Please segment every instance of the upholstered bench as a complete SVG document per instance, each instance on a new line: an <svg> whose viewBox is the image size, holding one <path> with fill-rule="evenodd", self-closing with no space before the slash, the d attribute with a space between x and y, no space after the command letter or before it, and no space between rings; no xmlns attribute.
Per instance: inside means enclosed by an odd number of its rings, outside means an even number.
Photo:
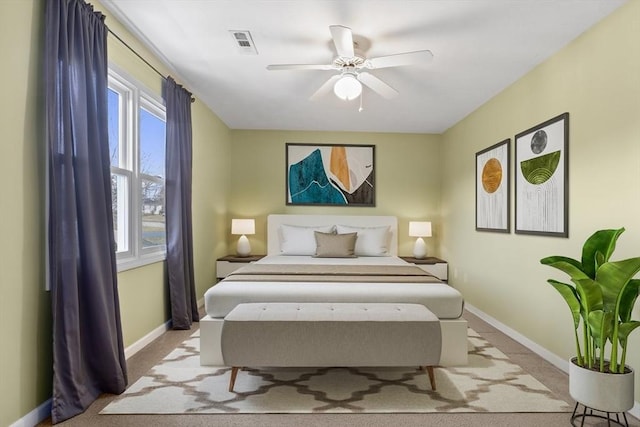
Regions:
<svg viewBox="0 0 640 427"><path fill-rule="evenodd" d="M439 319L423 305L387 303L253 303L237 305L225 318L222 329L221 348L225 365L233 367L228 391L232 392L239 367L344 367L349 366L382 367L418 366L428 372L432 389L436 389L433 367L439 364L442 343Z"/></svg>

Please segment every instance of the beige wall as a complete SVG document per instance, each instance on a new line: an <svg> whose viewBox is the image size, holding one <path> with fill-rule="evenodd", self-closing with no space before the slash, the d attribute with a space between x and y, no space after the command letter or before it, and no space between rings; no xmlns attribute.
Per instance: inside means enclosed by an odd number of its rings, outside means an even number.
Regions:
<svg viewBox="0 0 640 427"><path fill-rule="evenodd" d="M561 274L539 264L540 259L549 255L566 255L579 259L583 242L595 229L625 226L627 230L620 239L616 259L640 255L640 52L637 45L640 35L640 3L633 0L445 133L443 147L443 187L442 211L444 227L441 248L443 255L450 263L450 283L461 290L469 303L559 356L568 360L574 349L571 318L563 300L547 282L547 278L566 280ZM474 231L475 152L507 138L516 134L563 112L570 112L569 181L569 239L560 238L479 232ZM638 371L640 367L640 333L634 332L627 360ZM640 395L640 376L636 375L636 401ZM640 319L640 308L636 307L634 318ZM514 216L512 200L512 223Z"/></svg>
<svg viewBox="0 0 640 427"><path fill-rule="evenodd" d="M439 216L441 179L440 152L440 135L339 132L267 131L251 131L233 130L232 135L232 169L231 198L227 231L230 232L230 218L235 217L256 218L256 236L250 236L253 253L266 253L266 215L273 213L318 214L396 215L399 219L399 254L411 255L414 243L408 236L408 220L433 220L434 237L427 239L429 253L435 256L441 221ZM376 207L329 207L287 206L285 198L285 146L286 142L305 143L375 144L376 192ZM237 236L228 235L229 241L233 250Z"/></svg>
<svg viewBox="0 0 640 427"><path fill-rule="evenodd" d="M51 314L49 293L44 290L44 121L43 86L41 82L42 52L44 45L44 2L39 0L2 0L0 4L0 49L3 59L0 75L5 83L0 111L0 125L3 131L0 165L1 211L0 232L3 243L0 247L0 324L4 325L3 335L4 349L0 354L0 426L10 425L49 399L51 395ZM192 106L193 126L193 205L194 263L197 294L199 298L215 279L214 260L226 253L226 225L230 178L230 130L203 104L197 100ZM125 346L129 346L166 322L169 316L164 262L150 265L118 274L120 299ZM159 95L162 79L110 35L108 41L109 59ZM107 24L164 74L170 73L116 22L97 1L92 1L96 9L107 14Z"/></svg>
<svg viewBox="0 0 640 427"><path fill-rule="evenodd" d="M2 100L0 104L0 120L2 155L0 159L0 234L2 243L0 247L0 323L2 327L3 349L0 353L0 425L7 426L50 397L51 370L50 299L44 288L44 262L43 191L44 173L42 84L39 79L39 72L42 68L41 51L43 35L43 18L44 2L11 0L0 5L0 51L3 57L0 78L4 83Z"/></svg>

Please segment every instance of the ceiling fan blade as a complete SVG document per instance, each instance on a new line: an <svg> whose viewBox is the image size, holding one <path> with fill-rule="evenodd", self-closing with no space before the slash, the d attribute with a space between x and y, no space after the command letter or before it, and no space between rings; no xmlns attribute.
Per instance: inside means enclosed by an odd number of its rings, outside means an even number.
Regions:
<svg viewBox="0 0 640 427"><path fill-rule="evenodd" d="M332 70L336 68L332 65L328 64L275 64L266 66L267 70Z"/></svg>
<svg viewBox="0 0 640 427"><path fill-rule="evenodd" d="M311 100L315 100L325 95L330 92L333 88L336 82L340 79L341 75L340 74L336 74L327 80L310 98Z"/></svg>
<svg viewBox="0 0 640 427"><path fill-rule="evenodd" d="M331 25L330 29L337 53L339 57L352 58L355 56L354 49L352 32L350 28L338 25Z"/></svg>
<svg viewBox="0 0 640 427"><path fill-rule="evenodd" d="M370 69L374 69L400 66L411 65L423 63L427 63L433 60L433 55L431 51L427 50L422 50L420 51L410 52L391 55L368 59L365 66Z"/></svg>
<svg viewBox="0 0 640 427"><path fill-rule="evenodd" d="M358 75L358 80L365 85L374 91L382 96L387 99L391 99L395 97L399 94L396 90L378 78L371 74L366 72L360 72Z"/></svg>

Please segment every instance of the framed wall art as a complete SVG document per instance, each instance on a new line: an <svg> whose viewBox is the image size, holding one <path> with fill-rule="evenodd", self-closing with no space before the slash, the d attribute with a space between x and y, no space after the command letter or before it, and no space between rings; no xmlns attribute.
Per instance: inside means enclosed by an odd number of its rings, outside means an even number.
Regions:
<svg viewBox="0 0 640 427"><path fill-rule="evenodd" d="M569 128L569 113L564 113L515 136L515 232L522 234L534 234L561 237L568 237L568 150Z"/></svg>
<svg viewBox="0 0 640 427"><path fill-rule="evenodd" d="M509 233L510 231L510 186L509 182L510 146L510 138L476 153L476 230Z"/></svg>
<svg viewBox="0 0 640 427"><path fill-rule="evenodd" d="M375 145L317 144L286 143L286 205L356 206L375 207Z"/></svg>

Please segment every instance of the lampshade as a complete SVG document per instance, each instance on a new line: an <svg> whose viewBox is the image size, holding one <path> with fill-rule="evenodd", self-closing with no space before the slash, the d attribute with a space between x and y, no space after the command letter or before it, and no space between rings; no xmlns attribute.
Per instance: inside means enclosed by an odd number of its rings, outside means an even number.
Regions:
<svg viewBox="0 0 640 427"><path fill-rule="evenodd" d="M232 219L231 233L235 235L245 235L249 234L250 235L255 234L255 219Z"/></svg>
<svg viewBox="0 0 640 427"><path fill-rule="evenodd" d="M249 256L251 252L251 248L250 243L246 235L251 234L249 235L255 234L255 219L232 219L231 233L235 235L240 235L242 236L238 239L236 251L238 256L244 257L245 256Z"/></svg>
<svg viewBox="0 0 640 427"><path fill-rule="evenodd" d="M344 73L340 79L335 83L334 88L334 92L337 96L343 100L351 100L357 98L361 94L362 90L362 85L357 79L355 75L350 73Z"/></svg>
<svg viewBox="0 0 640 427"><path fill-rule="evenodd" d="M425 221L409 221L409 236L414 237L432 237L432 231L431 222Z"/></svg>

